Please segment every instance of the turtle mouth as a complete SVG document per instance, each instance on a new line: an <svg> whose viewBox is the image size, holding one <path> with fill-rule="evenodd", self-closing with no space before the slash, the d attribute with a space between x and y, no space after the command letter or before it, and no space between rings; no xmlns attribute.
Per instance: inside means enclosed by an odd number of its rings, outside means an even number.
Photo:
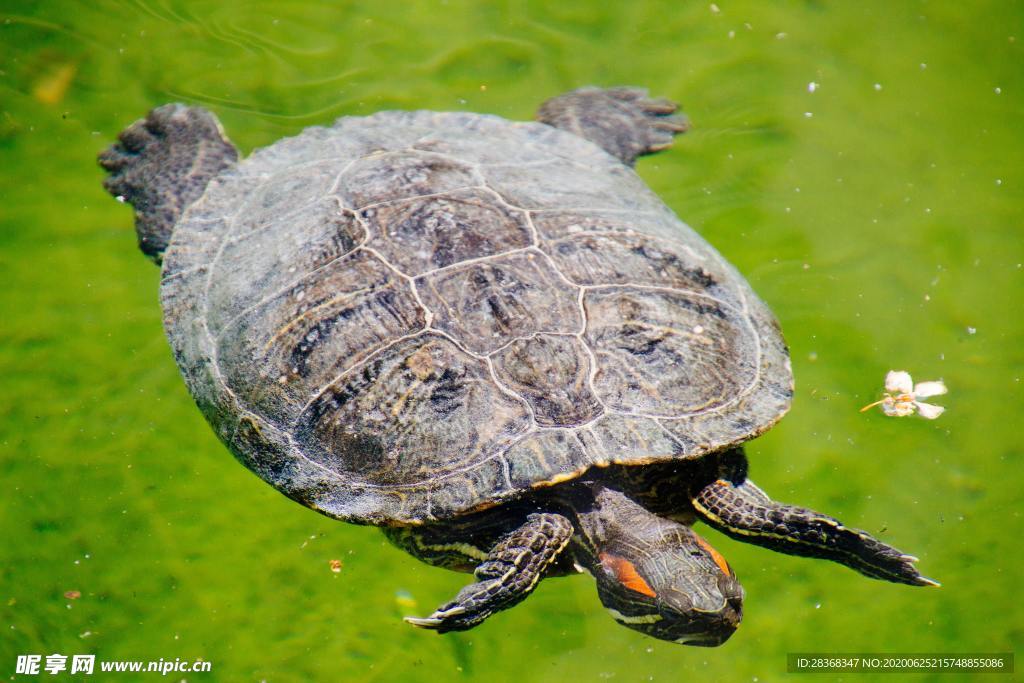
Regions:
<svg viewBox="0 0 1024 683"><path fill-rule="evenodd" d="M674 634L663 639L670 640L676 643L695 646L712 647L719 646L728 640L737 629L742 619L742 614L739 608L730 603L719 612L712 614L707 613L703 614L699 624L700 630L687 633ZM692 629L695 624L691 623L687 625Z"/></svg>
<svg viewBox="0 0 1024 683"><path fill-rule="evenodd" d="M737 629L742 619L742 598L728 597L719 608L712 610L704 610L691 607L684 609L663 603L650 612L641 611L625 614L612 607L605 606L607 610L618 623L658 639L692 646L713 647L721 645L728 640Z"/></svg>
<svg viewBox="0 0 1024 683"><path fill-rule="evenodd" d="M723 593L721 602L715 609L701 609L691 605L688 609L674 609L663 606L661 610L662 618L656 626L658 632L652 634L659 638L681 644L708 647L715 647L727 641L738 628L742 620L742 589L736 584L730 587L736 590Z"/></svg>
<svg viewBox="0 0 1024 683"><path fill-rule="evenodd" d="M733 631L729 631L723 635L708 637L707 634L694 634L676 639L672 642L691 646L704 647L716 647L721 645L731 637Z"/></svg>

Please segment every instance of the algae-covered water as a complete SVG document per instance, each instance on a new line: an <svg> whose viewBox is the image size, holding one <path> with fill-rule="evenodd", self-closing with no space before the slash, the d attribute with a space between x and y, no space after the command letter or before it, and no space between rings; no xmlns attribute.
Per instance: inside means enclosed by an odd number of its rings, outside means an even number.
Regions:
<svg viewBox="0 0 1024 683"><path fill-rule="evenodd" d="M274 2L7 0L0 9L0 675L14 679L18 654L95 654L98 660L207 660L212 671L171 676L192 681L773 681L786 679L786 654L795 652L960 653L1019 651L1024 640L1024 610L1020 609L1024 262L1022 118L1024 114L1024 7L1018 2L660 2ZM470 632L440 637L402 624L403 614L426 614L457 591L468 577L421 564L384 542L377 530L333 522L286 499L240 466L219 443L186 392L161 330L157 270L136 249L131 211L102 192L95 156L119 130L157 104L177 100L212 108L244 153L311 125L388 108L470 110L528 120L542 99L585 84L637 84L682 103L694 126L670 151L640 161L638 171L673 209L738 267L777 314L791 349L798 390L790 416L748 448L754 480L777 498L816 507L920 557L920 568L944 587L916 588L870 580L836 564L782 556L699 529L732 563L747 590L744 625L723 647L703 650L652 640L612 622L586 576L546 580L529 600ZM933 422L857 410L878 397L889 369L907 369L919 380L944 379L946 413ZM881 674L823 674L814 680L896 680ZM96 680L144 680L160 674L96 674ZM915 674L911 680L966 680L967 674Z"/></svg>

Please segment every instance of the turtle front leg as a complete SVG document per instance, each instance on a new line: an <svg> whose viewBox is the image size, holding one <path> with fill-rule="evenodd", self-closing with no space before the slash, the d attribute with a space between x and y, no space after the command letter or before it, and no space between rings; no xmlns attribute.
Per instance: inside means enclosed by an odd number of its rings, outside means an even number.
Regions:
<svg viewBox="0 0 1024 683"><path fill-rule="evenodd" d="M686 131L689 127L688 119L675 113L679 105L666 99L650 98L645 89L630 87L602 88L584 87L545 101L538 110L536 117L538 121L582 137L598 145L631 167L637 157L671 147L674 135Z"/></svg>
<svg viewBox="0 0 1024 683"><path fill-rule="evenodd" d="M921 575L913 564L917 559L879 541L866 532L846 527L838 520L810 509L779 503L773 500L746 477L747 461L742 451L734 450L721 456L719 474L716 479L693 494L692 503L698 515L706 522L731 537L789 554L827 559L841 563L869 577L910 585L939 586L937 582Z"/></svg>
<svg viewBox="0 0 1024 683"><path fill-rule="evenodd" d="M573 525L565 516L552 513L535 513L529 515L524 524L499 539L490 551L487 557L475 570L476 582L463 588L453 600L443 605L427 618L406 617L405 621L416 626L444 632L466 630L474 627L496 612L513 606L525 599L534 589L546 570L566 546L573 534Z"/></svg>

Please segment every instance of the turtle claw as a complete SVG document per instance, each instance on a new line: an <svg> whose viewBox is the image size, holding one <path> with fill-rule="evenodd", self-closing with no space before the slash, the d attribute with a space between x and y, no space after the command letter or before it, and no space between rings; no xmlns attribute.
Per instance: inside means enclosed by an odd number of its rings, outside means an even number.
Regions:
<svg viewBox="0 0 1024 683"><path fill-rule="evenodd" d="M467 612L466 606L456 605L454 606L436 611L431 617L432 618L444 619L451 616L461 615Z"/></svg>
<svg viewBox="0 0 1024 683"><path fill-rule="evenodd" d="M118 139L122 148L127 152L135 154L142 152L147 146L154 143L156 139L151 121L152 117L138 121L124 130L118 135Z"/></svg>
<svg viewBox="0 0 1024 683"><path fill-rule="evenodd" d="M673 134L685 132L689 129L690 125L688 118L678 115L661 118L650 124L656 129L669 132Z"/></svg>
<svg viewBox="0 0 1024 683"><path fill-rule="evenodd" d="M460 630L456 627L453 628L454 617L459 617L467 612L466 606L456 604L449 606L440 608L428 617L405 617L404 621L416 627L434 630L439 630L443 632L450 630Z"/></svg>
<svg viewBox="0 0 1024 683"><path fill-rule="evenodd" d="M467 612L466 606L454 605L450 607L438 609L428 617L405 617L404 621L416 627L438 631L443 633L455 630L465 630L479 623L483 619L475 619L474 615L464 616Z"/></svg>
<svg viewBox="0 0 1024 683"><path fill-rule="evenodd" d="M862 531L855 531L860 537L859 562L850 563L838 558L833 558L871 577L916 586L941 586L938 582L920 574L915 564L919 561L918 557L901 552L881 542Z"/></svg>
<svg viewBox="0 0 1024 683"><path fill-rule="evenodd" d="M640 100L641 108L646 112L654 114L671 114L678 110L678 105L674 102L665 98L648 98Z"/></svg>
<svg viewBox="0 0 1024 683"><path fill-rule="evenodd" d="M132 163L135 159L135 155L122 149L115 147L110 147L98 156L98 163L107 171L113 173L119 171Z"/></svg>
<svg viewBox="0 0 1024 683"><path fill-rule="evenodd" d="M431 617L420 618L416 617L410 617L408 616L403 618L405 622L420 628L433 629L437 628L442 622L441 618Z"/></svg>
<svg viewBox="0 0 1024 683"><path fill-rule="evenodd" d="M902 553L895 557L894 568L894 573L900 577L899 579L894 579L890 576L884 576L879 578L885 578L889 580L895 580L912 585L921 586L941 587L941 583L930 578L920 574L914 564L919 562L919 558L915 556Z"/></svg>

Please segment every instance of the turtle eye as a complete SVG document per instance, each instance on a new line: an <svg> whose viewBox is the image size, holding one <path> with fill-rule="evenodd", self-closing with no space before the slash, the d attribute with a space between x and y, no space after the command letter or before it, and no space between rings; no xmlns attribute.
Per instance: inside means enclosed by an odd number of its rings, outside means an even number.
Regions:
<svg viewBox="0 0 1024 683"><path fill-rule="evenodd" d="M625 558L607 553L599 553L599 559L603 567L623 586L635 592L651 597L657 597L656 593L637 571L634 565Z"/></svg>

